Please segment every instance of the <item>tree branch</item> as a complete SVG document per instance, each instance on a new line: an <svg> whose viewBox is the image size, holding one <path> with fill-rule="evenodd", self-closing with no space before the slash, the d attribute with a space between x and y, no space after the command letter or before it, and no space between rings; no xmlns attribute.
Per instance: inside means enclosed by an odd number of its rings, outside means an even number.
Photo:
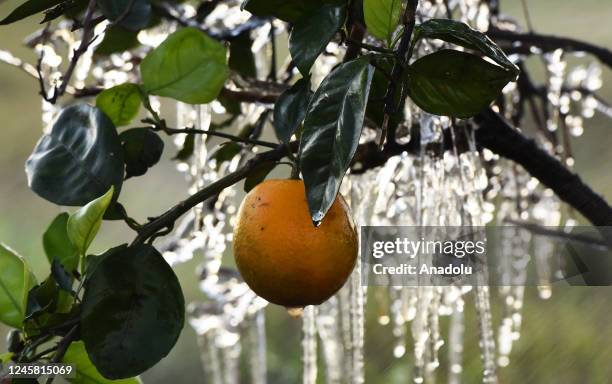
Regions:
<svg viewBox="0 0 612 384"><path fill-rule="evenodd" d="M379 147L382 149L385 142L392 144L395 140L395 129L388 129L390 116L396 113L397 107L395 97L397 85L402 83L401 78L404 71L404 63L410 58L411 54L410 44L416 21L416 12L418 5L418 0L408 0L406 8L403 17L404 31L397 48L396 52L396 59L391 74L391 79L389 82L386 93L384 97L385 105L384 117L382 131Z"/></svg>
<svg viewBox="0 0 612 384"><path fill-rule="evenodd" d="M275 149L257 155L248 161L244 166L220 179L192 195L163 214L147 224L143 225L139 231L138 235L132 244L141 244L149 239L153 239L165 230L173 227L176 220L193 208L199 204L218 194L223 190L235 184L248 177L261 163L280 160L291 151L295 151L297 147L297 143L293 143L289 147L285 145L280 145Z"/></svg>
<svg viewBox="0 0 612 384"><path fill-rule="evenodd" d="M599 226L612 226L612 208L602 197L585 184L579 176L569 170L558 160L539 147L534 140L528 138L512 127L498 114L489 109L476 116L474 120L480 126L475 132L477 143L484 147L523 166L530 174L556 193L559 198L567 203L578 211L594 225Z"/></svg>
<svg viewBox="0 0 612 384"><path fill-rule="evenodd" d="M227 139L232 141L241 143L261 146L276 149L279 145L274 143L260 140L254 139L245 138L222 132L216 131L207 130L203 130L192 128L178 129L166 127L153 127L152 130L159 131L159 130L169 135L184 134L199 134L218 137Z"/></svg>
<svg viewBox="0 0 612 384"><path fill-rule="evenodd" d="M531 48L537 48L544 52L550 52L559 49L571 52L586 52L595 56L603 63L612 69L612 52L608 49L586 42L570 38L534 33L522 33L497 29L492 29L487 32L488 36L500 44L506 53L511 53L532 54ZM519 46L515 43L521 43Z"/></svg>

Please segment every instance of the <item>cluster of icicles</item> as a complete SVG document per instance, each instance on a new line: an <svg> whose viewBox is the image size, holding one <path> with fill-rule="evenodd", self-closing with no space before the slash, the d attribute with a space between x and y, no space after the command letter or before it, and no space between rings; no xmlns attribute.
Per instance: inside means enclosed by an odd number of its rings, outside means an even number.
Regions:
<svg viewBox="0 0 612 384"><path fill-rule="evenodd" d="M461 383L462 374L465 298L472 294L479 331L484 383L497 383L497 368L508 365L513 344L520 336L525 275L521 266L530 260L536 263L541 298L550 298L551 271L547 259L553 251L548 243L537 243L526 232L517 230L515 237L505 230L508 254L503 257L508 286L493 289L483 284L478 286L416 287L372 287L373 295L361 283L361 269L358 264L346 285L332 299L317 307L306 307L303 313L303 384L314 384L322 374L327 384L364 383L367 355L364 351L366 305L378 306L377 321L394 335L393 355L411 364L414 383L434 382L437 370L445 369L449 384ZM359 175L347 175L343 183L342 192L351 206L355 221L360 225L482 226L496 220L500 226L505 218L527 220L549 226L561 225L560 204L556 197L521 170L486 151L477 153L473 136L448 119L426 114L408 102L405 108L406 127L419 123L422 150L416 155L403 154L392 158L383 166ZM161 247L168 262L174 265L198 257L202 262L199 270L202 299L189 305L189 323L197 331L207 383L232 384L240 382L242 365L247 362L252 384L267 384L265 309L268 303L255 295L241 279L236 270L223 266L222 259L227 252L242 187L236 186L225 190L212 201L201 205L179 223L174 233ZM545 127L552 132L565 123L573 135L582 135L582 119L591 118L596 111L612 116L611 112L591 94L602 86L598 66L567 68L565 52L557 51L543 56L548 75L548 119ZM137 81L136 60L150 47L158 46L178 25L164 23L157 28L139 33L142 48L100 59L86 53L79 63L70 89L91 85L92 78L99 86L109 87L127 81ZM256 148L249 148L219 165L212 155L218 143L197 136L193 158L179 167L191 181L190 193L236 169L255 153ZM41 69L50 85L59 79L62 60L79 45L79 32L71 32L69 22L63 22L31 40L31 45L42 56ZM472 0L420 1L418 21L434 17L446 17L448 3L455 17L481 30L499 21L490 15L487 2ZM204 106L177 105L177 126L207 129L225 113L220 103ZM229 1L220 5L204 22L210 28L228 28L245 22L249 16L240 10L238 1ZM269 43L270 23L252 31L253 47L259 74L269 74L271 48ZM331 42L326 53L317 61L312 78L315 86L339 61L345 48ZM448 150L442 155L434 155L425 149L443 140L450 129L453 142L459 134L466 135L469 151ZM229 126L234 129L257 122L266 109L262 105L242 104L242 114ZM519 96L513 83L505 89L506 113L511 114ZM4 51L0 51L0 59L33 71L31 67ZM494 322L490 306L492 298L502 303L502 318ZM57 112L57 107L43 102L43 120L47 124ZM422 43L415 52L418 57L440 47L439 43ZM191 4L176 4L176 11L186 17L194 16L195 10ZM574 160L561 149L541 142L572 166ZM450 317L448 332L441 332L440 317ZM94 46L102 39L107 23L101 23L95 31L99 36ZM276 21L276 34L287 34L286 25ZM376 133L365 128L363 141L375 139ZM438 354L447 353L447 366L440 367ZM404 129L403 141L409 140L409 129ZM504 24L521 28L510 20L504 19ZM160 102L153 98L153 108L159 108ZM533 254L529 252L532 241L535 248ZM177 137L179 147L184 137Z"/></svg>

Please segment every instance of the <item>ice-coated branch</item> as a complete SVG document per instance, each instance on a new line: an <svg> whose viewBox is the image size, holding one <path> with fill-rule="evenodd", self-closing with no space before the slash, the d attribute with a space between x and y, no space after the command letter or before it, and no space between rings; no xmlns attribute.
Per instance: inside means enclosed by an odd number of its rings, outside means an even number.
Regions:
<svg viewBox="0 0 612 384"><path fill-rule="evenodd" d="M491 29L486 33L490 38L499 43L506 53L513 53L530 54L535 53L531 48L535 48L542 52L550 52L559 49L571 52L585 52L591 54L599 59L604 64L612 69L612 51L603 47L576 39L535 33L522 33L511 31L496 29Z"/></svg>
<svg viewBox="0 0 612 384"><path fill-rule="evenodd" d="M577 210L595 226L612 226L612 208L603 197L591 189L579 176L568 169L557 159L538 146L534 140L527 137L514 128L498 114L489 109L481 113L474 119L480 128L476 130L476 140L478 144L501 156L509 159L521 165L530 174L537 179L544 185L554 191L559 198Z"/></svg>

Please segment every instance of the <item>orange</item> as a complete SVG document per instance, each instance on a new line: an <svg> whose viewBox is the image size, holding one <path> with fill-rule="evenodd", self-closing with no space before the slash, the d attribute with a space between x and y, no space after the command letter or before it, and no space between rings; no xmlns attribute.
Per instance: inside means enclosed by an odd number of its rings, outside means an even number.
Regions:
<svg viewBox="0 0 612 384"><path fill-rule="evenodd" d="M247 194L239 209L237 225L234 230L233 245L234 256L241 275L253 291L270 302L290 308L295 308L320 304L328 299L343 286L355 266L358 250L358 239L355 225L350 215L349 207L343 198L339 195L319 227L315 228L310 218L303 180L267 180L258 185Z"/></svg>

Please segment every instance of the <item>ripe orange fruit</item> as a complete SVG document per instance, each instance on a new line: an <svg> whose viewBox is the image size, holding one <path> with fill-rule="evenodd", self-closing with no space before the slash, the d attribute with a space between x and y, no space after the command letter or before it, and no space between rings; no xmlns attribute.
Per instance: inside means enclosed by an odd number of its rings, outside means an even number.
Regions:
<svg viewBox="0 0 612 384"><path fill-rule="evenodd" d="M243 201L239 210L237 224L234 230L233 245L234 256L241 275L253 291L270 302L290 308L321 304L341 288L354 268L358 251L358 239L355 225L350 215L349 207L340 194L319 227L315 229L309 214L303 180L266 180L250 191Z"/></svg>

